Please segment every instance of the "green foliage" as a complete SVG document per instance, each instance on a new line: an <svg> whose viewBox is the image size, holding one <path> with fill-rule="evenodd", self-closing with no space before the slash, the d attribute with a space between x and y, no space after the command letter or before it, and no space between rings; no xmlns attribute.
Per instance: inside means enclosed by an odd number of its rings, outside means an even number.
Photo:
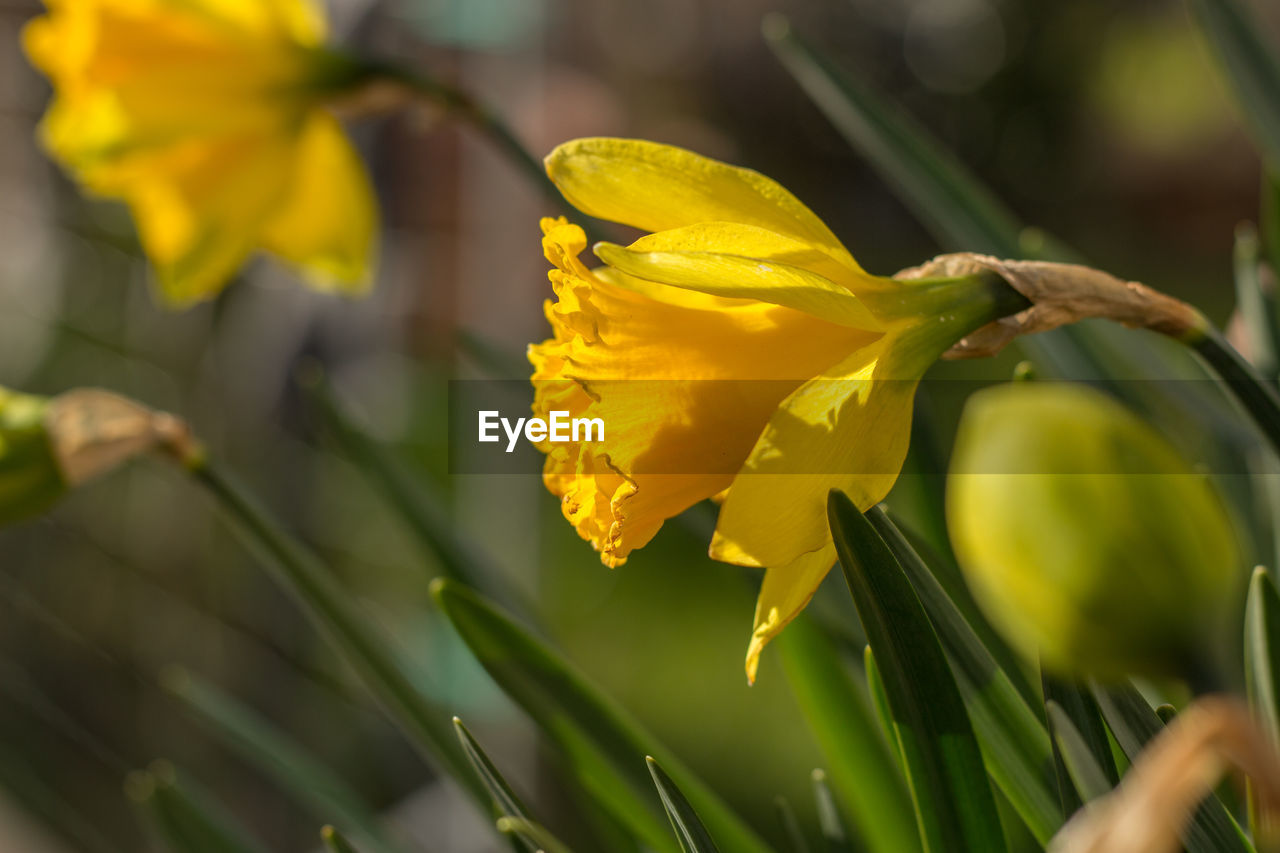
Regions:
<svg viewBox="0 0 1280 853"><path fill-rule="evenodd" d="M126 794L139 808L159 838L172 853L265 853L265 849L219 806L203 795L179 785L175 769L167 762L157 762L148 770L135 772L126 780Z"/></svg>
<svg viewBox="0 0 1280 853"><path fill-rule="evenodd" d="M1164 724L1138 690L1130 684L1114 686L1095 685L1093 691L1110 730L1125 753L1131 761L1137 757L1145 745L1163 729ZM1216 796L1210 796L1196 811L1185 837L1188 853L1224 853L1228 851L1252 851L1252 846L1245 838L1240 828L1223 804Z"/></svg>
<svg viewBox="0 0 1280 853"><path fill-rule="evenodd" d="M321 831L321 838L326 850L330 853L360 853L354 845L353 845L340 833L333 826L324 826Z"/></svg>
<svg viewBox="0 0 1280 853"><path fill-rule="evenodd" d="M886 853L904 853L918 847L913 808L896 755L897 745L891 747L882 736L866 698L856 687L836 645L804 614L794 621L777 641L789 680L806 719L822 747L829 776L839 796L839 803L853 825L858 826L870 850ZM877 785L865 785L865 779L879 779Z"/></svg>
<svg viewBox="0 0 1280 853"><path fill-rule="evenodd" d="M597 803L656 850L679 850L655 810L658 806L645 764L646 755L654 757L679 785L710 830L728 850L755 851L767 849L754 832L668 750L664 748L632 718L553 651L473 591L453 582L440 579L433 583L433 595L464 641L498 684L536 721Z"/></svg>
<svg viewBox="0 0 1280 853"><path fill-rule="evenodd" d="M518 766L504 754L491 758L445 700L415 679L344 577L214 466L200 464L194 474L376 702L421 752L430 771L468 793L499 842L529 853L591 849L669 853L766 853L775 837L786 852L1002 851L1025 827L1041 850L1080 805L1105 796L1124 780L1112 743L1132 762L1176 710L1154 704L1132 684L1082 685L1039 675L983 617L947 554L935 554L877 507L861 513L844 494L831 495L828 516L852 602L827 600L826 620L802 615L778 638L777 647L798 712L793 729L812 733L825 765L811 777L812 803L793 797L798 782L761 773L750 781L778 803L776 822L743 812L714 789L625 706L579 671L557 647L520 624L492 601L526 615L536 611L501 578L485 548L460 532L445 495L397 454L368 435L317 374L309 398L331 437L445 578L431 590L464 647L539 733L557 771L538 777L571 784L523 802L499 767ZM864 154L941 245L960 250L1071 259L1074 251L1034 233L944 145L894 103L805 42L780 18L769 19L765 37L787 70L851 145ZM314 820L335 821L354 841L327 825L320 836L329 853L373 853L406 849L358 785L301 745L305 740L196 675L171 671L161 682L186 711L174 725L200 721L218 750L232 751ZM1280 444L1280 419L1267 423L1280 351L1276 300L1266 283L1265 265L1280 258L1280 182L1264 174L1260 234L1247 226L1237 233L1234 282L1244 324L1257 345L1252 367L1212 334L1201 351L1244 401L1267 436ZM1188 0L1224 69L1270 170L1280 170L1280 63L1239 0ZM258 853L267 847L222 805L162 763L129 777L125 787L153 837L174 853ZM1138 375L1207 376L1187 355L1111 332L1082 328L1028 344L1048 373L1086 379ZM1244 618L1245 671L1249 698L1272 729L1280 732L1280 595L1265 569L1254 571ZM80 847L106 853L114 848L56 792L35 785L12 744L0 745L0 780ZM1190 853L1248 853L1254 849L1233 804L1213 795L1198 808L1184 841ZM1181 386L1169 391L1123 388L1146 411L1174 421L1191 410L1236 434L1243 419ZM35 419L0 423L0 480L13 463L48 462ZM43 502L61 489L42 480L31 493ZM859 668L857 656L855 619L869 642ZM942 496L935 482L926 496L935 512ZM942 532L936 516L926 526L936 540ZM459 708L483 732L486 719ZM1260 818L1250 814L1250 830L1259 835ZM516 145L504 130L499 145ZM998 809L996 793L1013 808Z"/></svg>
<svg viewBox="0 0 1280 853"><path fill-rule="evenodd" d="M684 853L718 853L716 846L693 807L684 796L676 785L653 758L647 757L646 762L659 793L664 807Z"/></svg>
<svg viewBox="0 0 1280 853"><path fill-rule="evenodd" d="M1047 714L1061 758L1080 801L1087 802L1105 795L1113 789L1113 783L1095 757L1093 749L1084 736L1076 727L1070 716L1056 703L1051 700L1046 703Z"/></svg>
<svg viewBox="0 0 1280 853"><path fill-rule="evenodd" d="M254 765L318 817L336 819L362 836L369 851L391 851L397 849L387 838L373 810L349 784L303 748L250 709L206 682L184 670L170 669L163 676L163 685L186 705L199 720L209 727L217 738L246 761Z"/></svg>
<svg viewBox="0 0 1280 853"><path fill-rule="evenodd" d="M1052 762L1051 746L1044 725L1016 688L1013 679L1022 677L1017 670L1012 676L999 665L910 543L881 509L873 508L865 514L908 576L942 642L974 727L989 774L1041 844L1047 843L1064 819L1047 774Z"/></svg>
<svg viewBox="0 0 1280 853"><path fill-rule="evenodd" d="M830 495L829 512L837 552L881 672L909 786L914 797L923 848L930 851L956 850L993 851L1004 849L1004 839L976 738L953 674L922 605L890 549L863 514L841 493Z"/></svg>

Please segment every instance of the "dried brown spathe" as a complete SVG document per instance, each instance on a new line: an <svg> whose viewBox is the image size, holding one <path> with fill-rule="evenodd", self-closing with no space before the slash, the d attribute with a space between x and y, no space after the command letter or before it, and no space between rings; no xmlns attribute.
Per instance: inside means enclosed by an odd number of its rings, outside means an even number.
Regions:
<svg viewBox="0 0 1280 853"><path fill-rule="evenodd" d="M1236 767L1250 778L1262 809L1272 815L1280 814L1280 753L1244 704L1224 697L1207 697L1186 708L1143 752L1114 792L1083 807L1052 840L1048 853L1176 853L1183 848L1181 838L1199 802L1211 793L1225 772Z"/></svg>
<svg viewBox="0 0 1280 853"><path fill-rule="evenodd" d="M1081 265L1033 261L1004 260L972 253L944 254L924 264L898 273L896 278L911 279L966 276L986 271L996 273L1033 304L1022 311L988 324L960 341L943 356L954 359L984 357L996 354L1016 337L1052 329L1089 318L1106 318L1132 328L1146 328L1179 339L1203 332L1207 325L1203 315L1187 304L1135 282L1124 281L1105 272Z"/></svg>

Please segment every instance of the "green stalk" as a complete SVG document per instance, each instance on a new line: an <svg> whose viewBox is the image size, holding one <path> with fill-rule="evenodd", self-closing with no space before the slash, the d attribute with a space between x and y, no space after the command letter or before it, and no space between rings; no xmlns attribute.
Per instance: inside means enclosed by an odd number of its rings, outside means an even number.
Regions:
<svg viewBox="0 0 1280 853"><path fill-rule="evenodd" d="M498 113L467 92L434 77L388 62L339 55L334 58L335 63L345 68L350 77L346 82L357 101L363 87L385 83L399 85L415 97L442 109L450 116L467 123L489 139L503 156L518 169L541 194L559 210L574 220L582 220L583 214L569 204L548 176L541 161L529 152ZM585 225L590 245L601 237Z"/></svg>
<svg viewBox="0 0 1280 853"><path fill-rule="evenodd" d="M334 644L386 712L434 765L445 771L467 790L488 813L488 795L472 773L449 724L450 715L433 705L412 684L388 647L379 639L373 627L323 564L287 533L249 494L202 455L185 458L194 479L208 490L244 538L282 584L292 594L316 626Z"/></svg>
<svg viewBox="0 0 1280 853"><path fill-rule="evenodd" d="M1226 384L1231 393L1243 407L1275 451L1280 455L1280 395L1231 345L1217 329L1206 323L1203 328L1181 339L1202 357Z"/></svg>

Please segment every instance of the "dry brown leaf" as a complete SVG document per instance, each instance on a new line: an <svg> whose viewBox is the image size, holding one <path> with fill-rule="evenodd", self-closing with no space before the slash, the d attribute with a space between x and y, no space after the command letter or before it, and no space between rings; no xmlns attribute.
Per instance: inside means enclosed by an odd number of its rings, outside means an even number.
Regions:
<svg viewBox="0 0 1280 853"><path fill-rule="evenodd" d="M1280 753L1244 703L1223 697L1205 697L1185 709L1162 733L1152 740L1113 793L1085 805L1051 841L1047 853L1176 853L1183 848L1181 838L1198 804L1211 793L1225 772L1236 767L1251 779L1261 808L1273 814L1280 813Z"/></svg>
<svg viewBox="0 0 1280 853"><path fill-rule="evenodd" d="M185 423L171 415L153 410L122 396L100 389L76 389L52 398L45 416L45 425L54 454L66 484L73 487L109 470L136 456L154 450L167 452L184 462L196 458L200 451Z"/></svg>
<svg viewBox="0 0 1280 853"><path fill-rule="evenodd" d="M1132 328L1146 328L1177 338L1203 331L1207 325L1203 315L1187 304L1135 282L1127 282L1099 270L1079 265L1033 261L1011 261L970 253L941 255L923 265L898 272L896 278L909 279L964 276L986 271L996 273L1033 304L1025 310L982 327L956 344L943 357L953 359L987 357L997 353L1018 336L1041 332L1090 318L1105 318Z"/></svg>

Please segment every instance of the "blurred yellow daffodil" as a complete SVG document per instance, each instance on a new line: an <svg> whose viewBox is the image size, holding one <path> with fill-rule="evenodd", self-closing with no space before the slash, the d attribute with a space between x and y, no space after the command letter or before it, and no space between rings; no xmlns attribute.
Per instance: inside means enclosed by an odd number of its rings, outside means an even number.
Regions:
<svg viewBox="0 0 1280 853"><path fill-rule="evenodd" d="M627 247L600 242L593 251L607 265L591 270L578 257L587 245L582 229L563 220L543 220L544 244L556 301L546 303L554 338L530 347L537 416L560 411L604 421L604 441L545 443L544 483L561 498L564 515L612 567L652 539L665 520L709 497L723 502L709 554L717 560L766 569L747 657L747 674L753 679L762 647L803 609L835 560L825 512L827 492L839 487L864 510L883 499L896 480L906 453L915 387L925 370L962 336L1027 304L995 275L899 280L867 274L821 220L784 188L756 172L727 165L669 146L636 140L584 139L561 145L546 160L549 176L574 206L590 215L650 232Z"/></svg>
<svg viewBox="0 0 1280 853"><path fill-rule="evenodd" d="M25 48L33 63L50 78L56 94L40 128L43 144L90 193L127 202L166 301L186 305L214 295L256 249L264 249L297 268L314 287L352 292L367 288L376 247L377 209L366 170L327 104L350 85L353 65L324 47L325 20L309 0L45 0L49 13L30 22L24 33Z"/></svg>
<svg viewBox="0 0 1280 853"><path fill-rule="evenodd" d="M1241 554L1228 510L1212 484L1159 433L1102 391L1067 383L1033 382L987 388L969 397L957 433L947 485L947 519L951 541L970 588L991 621L1027 657L1058 673L1118 680L1131 675L1161 676L1209 669L1237 601Z"/></svg>

